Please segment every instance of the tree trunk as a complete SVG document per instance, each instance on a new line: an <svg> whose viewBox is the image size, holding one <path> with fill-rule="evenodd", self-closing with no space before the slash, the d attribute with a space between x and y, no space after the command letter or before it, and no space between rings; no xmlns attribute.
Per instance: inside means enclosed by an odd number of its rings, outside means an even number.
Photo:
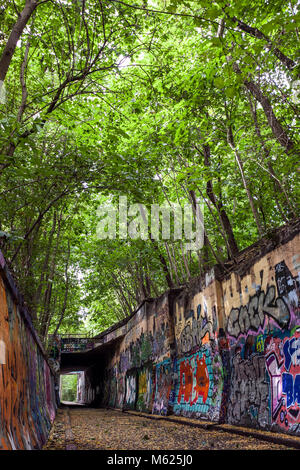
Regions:
<svg viewBox="0 0 300 470"><path fill-rule="evenodd" d="M261 226L258 213L256 209L252 195L248 185L248 183L244 173L243 164L243 163L235 145L232 130L230 125L228 128L227 137L228 143L234 153L241 175L244 187L246 191L252 212L255 220L260 237L264 236L263 235L263 230Z"/></svg>
<svg viewBox="0 0 300 470"><path fill-rule="evenodd" d="M175 275L176 283L178 285L180 285L180 281L178 275L176 264L176 260L173 260L172 257L171 253L169 249L168 243L166 242L165 241L165 246L169 260L170 266L171 266L173 270ZM172 274L172 270L170 273L172 277L172 282L174 282Z"/></svg>
<svg viewBox="0 0 300 470"><path fill-rule="evenodd" d="M238 254L239 250L233 232L231 224L228 217L221 200L217 200L216 196L213 190L213 185L211 180L207 181L206 191L208 196L212 203L215 207L217 209L221 224L226 235L227 236L229 252L228 254L230 258L234 258ZM210 159L210 149L209 145L203 145L204 162L205 166L209 167L211 166Z"/></svg>
<svg viewBox="0 0 300 470"><path fill-rule="evenodd" d="M253 37L258 39L263 40L268 44L268 47L273 53L280 61L281 63L291 71L295 68L296 64L293 60L288 57L280 50L276 47L270 38L257 28L249 25L240 20L235 17L231 17L232 20L237 23L238 27L241 31L245 32ZM229 15L226 16L230 18Z"/></svg>
<svg viewBox="0 0 300 470"><path fill-rule="evenodd" d="M67 307L69 288L69 276L68 271L69 267L70 255L70 242L68 239L68 253L65 268L65 291L64 300L61 312L59 321L56 327L54 334L54 336L56 335L63 320L64 316Z"/></svg>
<svg viewBox="0 0 300 470"><path fill-rule="evenodd" d="M294 145L293 141L289 137L284 129L278 120L275 115L270 101L268 97L264 95L260 88L254 81L245 79L244 82L245 87L247 88L257 101L259 101L263 109L270 127L274 136L280 144L285 150L288 153L293 149ZM234 62L233 67L234 71L238 74L242 73L238 65Z"/></svg>
<svg viewBox="0 0 300 470"><path fill-rule="evenodd" d="M289 199L284 187L281 184L277 176L276 175L270 160L270 154L268 149L265 144L264 140L261 134L256 111L255 107L252 102L251 98L249 93L249 100L250 108L254 123L255 131L263 149L269 173L274 186L274 193L276 202L279 210L284 220L287 222L290 218L287 218L282 210L276 194L278 190L285 199L285 203L284 205L287 212L291 212L292 216L296 217L297 215L292 206Z"/></svg>
<svg viewBox="0 0 300 470"><path fill-rule="evenodd" d="M19 15L17 20L13 27L0 59L0 81L4 82L7 73L14 53L18 42L30 18L38 5L38 3L34 0L26 0L25 7Z"/></svg>
<svg viewBox="0 0 300 470"><path fill-rule="evenodd" d="M56 212L54 212L53 219L52 227L49 235L48 240L47 248L45 256L40 277L40 281L37 289L35 293L33 303L34 307L34 311L36 311L39 304L43 286L44 282L44 278L48 269L49 263L50 253L51 251L53 238L56 226Z"/></svg>

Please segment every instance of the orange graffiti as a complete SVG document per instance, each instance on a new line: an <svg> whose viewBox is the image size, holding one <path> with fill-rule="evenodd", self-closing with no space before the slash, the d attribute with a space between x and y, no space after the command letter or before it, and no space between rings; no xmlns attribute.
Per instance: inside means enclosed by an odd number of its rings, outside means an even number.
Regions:
<svg viewBox="0 0 300 470"><path fill-rule="evenodd" d="M196 395L194 399L191 404L192 405L196 403L200 395L201 395L203 399L203 403L205 403L207 399L208 395L209 387L209 377L207 367L204 358L198 359L197 357L196 384L194 388Z"/></svg>
<svg viewBox="0 0 300 470"><path fill-rule="evenodd" d="M192 392L193 386L193 371L191 366L188 361L183 361L180 365L180 387L178 397L178 403L182 402L181 401L181 397L183 396L185 402L188 402L190 398Z"/></svg>
<svg viewBox="0 0 300 470"><path fill-rule="evenodd" d="M8 450L15 449L36 449L40 448L47 436L55 414L54 401L54 386L50 376L50 369L37 347L32 335L26 326L17 306L0 276L0 327L2 348L5 344L5 358L0 365L0 449Z"/></svg>
<svg viewBox="0 0 300 470"><path fill-rule="evenodd" d="M188 403L189 401L191 406L195 404L198 400L199 396L202 396L204 404L206 401L208 396L209 386L209 377L207 368L204 357L200 359L197 356L195 371L188 360L181 362L180 367L180 385L178 397L177 402L180 403L183 396L184 401ZM194 378L195 378L196 383L193 388ZM195 394L194 398L192 401L193 391Z"/></svg>

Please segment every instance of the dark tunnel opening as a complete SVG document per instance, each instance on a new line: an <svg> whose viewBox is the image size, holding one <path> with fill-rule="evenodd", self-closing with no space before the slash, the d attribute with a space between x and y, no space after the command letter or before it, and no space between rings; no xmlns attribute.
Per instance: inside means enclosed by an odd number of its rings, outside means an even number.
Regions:
<svg viewBox="0 0 300 470"><path fill-rule="evenodd" d="M119 346L124 336L118 338L89 351L73 352L62 352L61 356L60 379L60 401L62 405L67 404L71 406L77 405L96 408L102 407L103 399L103 395L105 392L105 384L107 383L106 370L109 361ZM73 394L69 394L63 393L63 384L66 377L76 377L76 391L73 383ZM73 399L71 400L63 399L69 396ZM73 379L67 379L70 383Z"/></svg>

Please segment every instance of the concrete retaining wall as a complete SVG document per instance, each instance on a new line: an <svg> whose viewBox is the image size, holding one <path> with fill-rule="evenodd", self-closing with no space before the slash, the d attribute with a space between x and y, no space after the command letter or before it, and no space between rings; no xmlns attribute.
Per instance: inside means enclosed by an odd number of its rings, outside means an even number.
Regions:
<svg viewBox="0 0 300 470"><path fill-rule="evenodd" d="M87 372L90 396L103 406L132 409L158 414L171 413L215 421L296 434L300 434L300 248L299 221L278 231L270 238L263 240L241 253L235 265L218 266L186 288L169 291L159 298L144 302L135 314L124 324L101 335L98 341L103 344L118 340L106 355L105 367L93 369Z"/></svg>
<svg viewBox="0 0 300 470"><path fill-rule="evenodd" d="M23 300L16 288L1 252L0 253L0 449L8 450L31 449L40 449L45 442L55 416L56 410L54 383L54 378L45 356L44 350L32 325L29 313L24 305Z"/></svg>

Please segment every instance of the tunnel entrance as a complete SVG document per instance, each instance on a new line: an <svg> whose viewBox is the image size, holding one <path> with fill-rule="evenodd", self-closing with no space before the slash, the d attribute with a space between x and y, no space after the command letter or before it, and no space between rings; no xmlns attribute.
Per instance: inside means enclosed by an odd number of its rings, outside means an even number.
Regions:
<svg viewBox="0 0 300 470"><path fill-rule="evenodd" d="M59 394L61 403L65 403L82 404L82 399L81 395L82 393L82 382L84 379L84 371L76 371L72 372L65 373L60 375L60 381Z"/></svg>
<svg viewBox="0 0 300 470"><path fill-rule="evenodd" d="M62 404L81 405L95 407L102 407L103 396L109 393L107 389L107 384L109 383L108 376L111 358L115 349L118 348L123 336L120 336L104 343L98 343L94 342L94 348L81 351L71 351L62 350L60 360L60 400Z"/></svg>

